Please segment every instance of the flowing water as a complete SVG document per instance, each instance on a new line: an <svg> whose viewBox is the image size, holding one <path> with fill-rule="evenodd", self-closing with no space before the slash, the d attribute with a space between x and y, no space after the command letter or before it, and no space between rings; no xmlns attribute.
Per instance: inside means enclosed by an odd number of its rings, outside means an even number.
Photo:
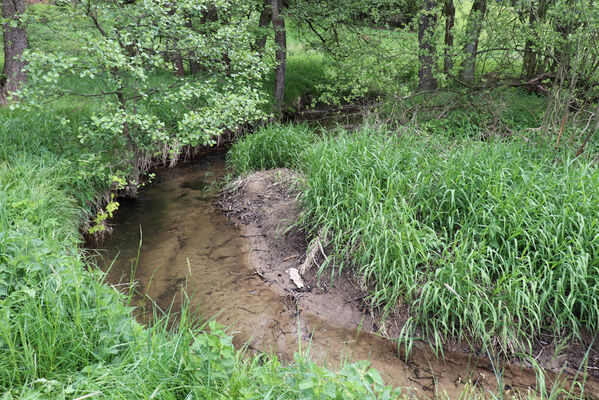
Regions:
<svg viewBox="0 0 599 400"><path fill-rule="evenodd" d="M147 305L153 302L162 309L179 310L182 288L192 297L192 303L203 317L213 317L235 334L234 342L238 347L248 343L251 350L275 352L284 360L292 360L293 355L302 345L317 360L334 368L346 360L368 359L380 371L387 382L399 387L409 387L411 392L419 398L427 398L444 392L451 398L459 398L467 382L484 391L495 391L497 387L495 371L490 362L458 353L445 353L445 361L440 361L425 345L415 349L409 360L399 357L396 345L370 332L360 332L360 326L349 326L328 320L308 310L300 310L289 297L283 296L260 277L249 265L250 253L261 249L250 249L249 240L241 229L234 226L216 206L218 192L209 186L224 176L224 153L213 153L176 168L159 170L153 183L142 190L135 201L120 200L120 207L112 222L114 233L97 247L106 265L113 263L108 274L108 282L127 291L130 282L136 282L134 301L136 305ZM503 374L506 392L534 388L537 380L533 370L507 366ZM587 389L598 394L596 382L587 382Z"/></svg>

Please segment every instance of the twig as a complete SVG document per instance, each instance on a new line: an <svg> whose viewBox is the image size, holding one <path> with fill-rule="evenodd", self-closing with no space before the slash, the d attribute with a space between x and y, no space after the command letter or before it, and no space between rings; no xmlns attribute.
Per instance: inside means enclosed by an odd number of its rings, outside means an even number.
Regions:
<svg viewBox="0 0 599 400"><path fill-rule="evenodd" d="M73 400L81 400L86 399L91 397L103 393L100 391L96 391L83 396L79 397Z"/></svg>
<svg viewBox="0 0 599 400"><path fill-rule="evenodd" d="M312 241L309 252L303 264L300 266L299 271L300 275L304 275L312 266L313 264L317 264L316 257L319 250L321 251L324 257L328 260L328 258L324 252L322 244L321 239L323 235L321 229L318 234L316 238Z"/></svg>

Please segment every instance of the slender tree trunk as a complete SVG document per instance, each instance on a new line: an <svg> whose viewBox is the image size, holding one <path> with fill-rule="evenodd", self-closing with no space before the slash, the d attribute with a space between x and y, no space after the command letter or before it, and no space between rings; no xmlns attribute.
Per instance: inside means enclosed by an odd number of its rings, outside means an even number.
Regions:
<svg viewBox="0 0 599 400"><path fill-rule="evenodd" d="M24 0L3 0L2 5L2 17L7 20L3 27L4 59L3 77L0 81L0 104L5 104L9 94L19 89L26 80L26 74L24 70L26 63L22 59L22 55L28 44L26 33L26 28L20 24L18 20L19 16L25 12L26 5ZM17 26L11 28L11 22L17 23Z"/></svg>
<svg viewBox="0 0 599 400"><path fill-rule="evenodd" d="M171 59L173 64L174 72L177 77L184 77L185 75L185 71L183 62L183 58L181 52L176 48L177 44L178 43L174 42L175 49L171 55Z"/></svg>
<svg viewBox="0 0 599 400"><path fill-rule="evenodd" d="M536 71L536 53L532 49L532 40L527 39L525 44L523 58L522 73L521 75L524 80L529 80L534 78L534 71Z"/></svg>
<svg viewBox="0 0 599 400"><path fill-rule="evenodd" d="M437 89L437 81L433 75L435 62L433 38L437 17L435 8L436 4L436 0L424 0L424 4L425 8L420 17L418 25L419 27L418 35L419 51L418 60L419 58L419 80L418 89L421 91Z"/></svg>
<svg viewBox="0 0 599 400"><path fill-rule="evenodd" d="M183 58L181 52L178 47L178 42L174 39L168 39L167 44L167 52L168 57L172 63L175 75L178 77L185 77L185 72L183 62ZM174 15L176 11L173 7L168 13L168 15ZM168 49L168 48L172 46L172 50Z"/></svg>
<svg viewBox="0 0 599 400"><path fill-rule="evenodd" d="M271 0L264 0L264 3L261 12L258 26L260 31L256 40L254 44L254 50L259 52L260 55L262 55L266 44L267 36L263 31L270 23L272 19L273 8L271 4Z"/></svg>
<svg viewBox="0 0 599 400"><path fill-rule="evenodd" d="M445 24L445 39L444 62L444 72L449 74L453 66L453 58L451 54L454 41L453 29L455 24L455 12L456 12L453 0L445 0L444 4Z"/></svg>
<svg viewBox="0 0 599 400"><path fill-rule="evenodd" d="M533 43L532 38L528 37L525 43L523 58L522 71L521 75L523 79L529 80L533 78L534 71L536 70L536 53L532 49ZM529 27L532 28L536 21L534 8L531 6L529 13Z"/></svg>
<svg viewBox="0 0 599 400"><path fill-rule="evenodd" d="M276 49L275 56L277 65L275 72L274 98L275 100L275 111L280 114L282 110L282 105L285 92L286 68L286 35L285 22L284 17L280 14L283 10L283 0L271 0L272 8L272 20L275 33L275 41Z"/></svg>
<svg viewBox="0 0 599 400"><path fill-rule="evenodd" d="M195 51L190 51L189 54L189 64L190 74L192 75L196 75L202 70L201 65L198 61L197 58ZM193 23L191 18L188 14L186 17L186 26L188 29L193 30Z"/></svg>
<svg viewBox="0 0 599 400"><path fill-rule="evenodd" d="M474 81L476 62L476 57L478 49L479 39L484 19L486 14L487 4L487 0L475 0L468 17L466 28L466 45L464 46L465 60L462 69L461 78L466 83L471 83Z"/></svg>

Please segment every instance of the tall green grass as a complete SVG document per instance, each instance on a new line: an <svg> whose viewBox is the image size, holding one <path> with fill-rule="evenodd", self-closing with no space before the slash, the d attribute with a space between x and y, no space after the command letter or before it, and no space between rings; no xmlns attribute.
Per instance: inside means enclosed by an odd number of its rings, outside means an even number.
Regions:
<svg viewBox="0 0 599 400"><path fill-rule="evenodd" d="M390 311L402 302L409 306L411 316L405 334L411 336L416 325L424 328L438 346L447 337L465 338L486 344L497 338L507 353L530 349L530 341L546 327L560 333L564 328L577 334L582 327L597 331L599 321L597 263L599 228L595 204L599 199L599 173L592 165L567 159L556 162L553 154L516 143L473 143L455 148L428 142L420 143L405 139L396 140L378 132L365 131L352 135L345 134L314 147L308 156L309 183L304 200L308 221L329 231L340 255L351 251L357 272L375 285L372 302Z"/></svg>
<svg viewBox="0 0 599 400"><path fill-rule="evenodd" d="M233 347L231 337L216 323L201 324L185 307L165 316L155 315L151 326L145 327L136 322L124 295L103 283L103 274L84 258L78 248L81 240L78 228L84 214L65 189L75 170L61 166L58 156L53 159L21 153L0 161L0 391L2 399L72 399L86 396L102 399L167 399L200 398L208 399L309 398L337 399L344 398L396 398L398 394L384 384L376 371L369 370L367 364L347 364L337 373L318 366L301 354L291 365L281 365L275 357L265 355L249 356Z"/></svg>
<svg viewBox="0 0 599 400"><path fill-rule="evenodd" d="M307 148L318 140L318 136L305 124L297 125L271 125L264 127L249 135L248 139L238 141L234 147L230 150L227 156L233 163L236 174L243 174L249 171L271 169L279 167L296 168L300 154Z"/></svg>
<svg viewBox="0 0 599 400"><path fill-rule="evenodd" d="M469 340L474 347L496 344L505 355L529 350L533 342L545 328L561 336L565 331L578 336L582 327L597 333L599 321L599 211L596 206L599 199L599 172L591 162L569 159L544 148L536 148L522 142L464 142L459 145L446 139L401 137L384 130L364 128L356 132L342 132L313 144L298 158L307 178L302 200L304 209L303 222L314 232L321 231L333 252L333 257L321 267L332 272L350 267L372 285L370 300L387 314L400 308L408 311L409 317L401 336L410 342L421 327L426 337L438 349L448 338ZM246 141L261 141L259 136Z"/></svg>

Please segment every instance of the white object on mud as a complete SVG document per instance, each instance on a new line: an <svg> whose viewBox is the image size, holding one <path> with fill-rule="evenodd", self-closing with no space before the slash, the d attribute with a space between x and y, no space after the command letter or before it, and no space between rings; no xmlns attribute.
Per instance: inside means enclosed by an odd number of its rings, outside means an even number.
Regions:
<svg viewBox="0 0 599 400"><path fill-rule="evenodd" d="M291 268L286 271L289 275L291 280L296 286L298 288L304 288L304 284L299 272L296 268Z"/></svg>

